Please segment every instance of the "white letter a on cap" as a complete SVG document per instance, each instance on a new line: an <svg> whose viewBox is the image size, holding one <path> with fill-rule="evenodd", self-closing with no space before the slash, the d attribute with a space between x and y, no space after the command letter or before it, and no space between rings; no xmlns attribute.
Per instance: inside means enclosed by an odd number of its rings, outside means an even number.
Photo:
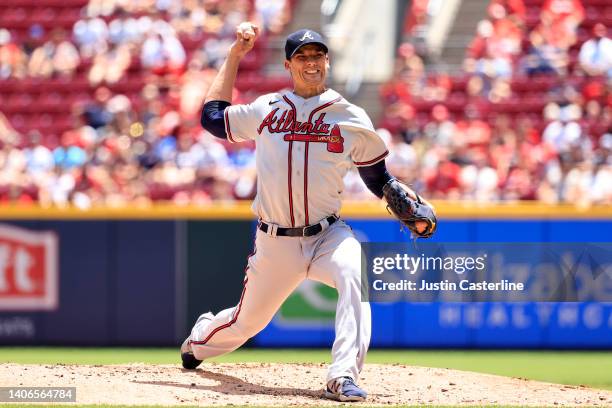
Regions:
<svg viewBox="0 0 612 408"><path fill-rule="evenodd" d="M304 41L307 38L313 40L311 39L315 39L314 38L309 31L306 31L302 37L301 36L300 41Z"/></svg>

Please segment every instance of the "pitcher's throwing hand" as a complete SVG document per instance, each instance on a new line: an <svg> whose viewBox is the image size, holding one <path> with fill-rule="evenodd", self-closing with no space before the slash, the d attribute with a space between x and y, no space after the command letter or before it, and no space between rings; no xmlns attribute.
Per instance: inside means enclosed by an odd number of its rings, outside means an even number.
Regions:
<svg viewBox="0 0 612 408"><path fill-rule="evenodd" d="M259 28L255 24L248 22L243 22L237 27L236 32L236 40L232 45L230 51L230 55L234 55L241 58L252 49L259 34Z"/></svg>

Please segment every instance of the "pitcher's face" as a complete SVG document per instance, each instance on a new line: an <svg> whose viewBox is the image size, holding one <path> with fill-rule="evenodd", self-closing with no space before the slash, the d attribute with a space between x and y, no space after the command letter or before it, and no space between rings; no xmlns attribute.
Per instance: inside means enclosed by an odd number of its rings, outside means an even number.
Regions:
<svg viewBox="0 0 612 408"><path fill-rule="evenodd" d="M300 48L290 59L285 61L285 67L290 73L296 88L314 88L324 86L329 65L329 58L321 46L314 44L309 44Z"/></svg>

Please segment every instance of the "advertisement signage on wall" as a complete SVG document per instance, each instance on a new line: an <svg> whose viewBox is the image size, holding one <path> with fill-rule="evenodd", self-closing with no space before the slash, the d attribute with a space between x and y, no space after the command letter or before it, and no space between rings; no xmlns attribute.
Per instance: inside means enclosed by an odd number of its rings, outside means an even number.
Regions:
<svg viewBox="0 0 612 408"><path fill-rule="evenodd" d="M59 277L58 272L58 239L55 233L50 231L35 231L0 223L0 311L50 311L58 308Z"/></svg>
<svg viewBox="0 0 612 408"><path fill-rule="evenodd" d="M2 289L0 293L0 345L116 346L174 346L184 335L184 329L176 324L179 317L185 312L176 305L184 298L180 291L176 252L177 223L173 221L76 219L64 220L46 220L44 214L39 221L19 220L0 223L0 249L2 257Z"/></svg>
<svg viewBox="0 0 612 408"><path fill-rule="evenodd" d="M612 297L612 253L610 239L610 221L572 220L491 220L452 220L440 225L439 238L415 243L405 238L401 243L396 221L351 220L350 224L371 258L363 275L370 284L366 296L372 306L372 347L493 347L566 348L612 348ZM269 325L256 338L253 344L270 347L313 346L327 347L334 341L334 291L316 282L306 282L290 296ZM413 261L422 263L433 257L438 260L440 246L446 249L443 259L453 260L453 270L434 270L411 274L404 261L404 253L419 255ZM461 254L462 262L475 249L487 251L486 274L459 270L456 255ZM489 283L502 282L500 291L462 289L461 280L481 282L484 278ZM455 290L444 290L443 284L431 290L420 290L423 281L445 282L447 274L450 282L457 281ZM511 291L510 284L506 289L504 280L525 286L522 291ZM594 242L572 242L577 236L567 232L580 230L583 238ZM390 269L383 263L375 265L375 260L388 260L394 266ZM398 285L419 278L413 291L409 285ZM539 241L535 243L523 243L526 236ZM377 245L377 241L399 241L391 244ZM400 267L397 267L398 254L402 255ZM504 242L494 243L501 238Z"/></svg>

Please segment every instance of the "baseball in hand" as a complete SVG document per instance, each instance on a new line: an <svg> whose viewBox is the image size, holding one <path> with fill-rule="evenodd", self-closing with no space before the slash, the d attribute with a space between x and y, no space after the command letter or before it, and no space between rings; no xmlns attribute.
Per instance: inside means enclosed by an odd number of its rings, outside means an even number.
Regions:
<svg viewBox="0 0 612 408"><path fill-rule="evenodd" d="M256 33L255 32L255 28L253 24L249 22L242 22L238 27L238 31L244 40L248 41L255 37Z"/></svg>

